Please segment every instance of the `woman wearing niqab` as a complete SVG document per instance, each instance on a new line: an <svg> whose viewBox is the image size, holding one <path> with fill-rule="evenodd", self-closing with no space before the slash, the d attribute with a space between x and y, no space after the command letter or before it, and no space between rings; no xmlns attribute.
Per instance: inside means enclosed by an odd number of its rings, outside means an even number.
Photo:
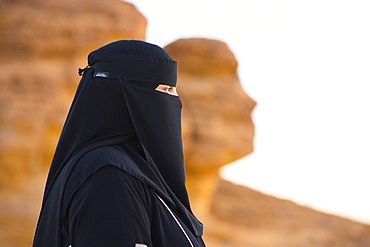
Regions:
<svg viewBox="0 0 370 247"><path fill-rule="evenodd" d="M170 89L176 87L177 77L177 63L161 47L141 41L123 40L108 44L90 53L88 57L88 67L78 72L83 76L79 84L60 137L50 169L44 193L43 201L33 245L35 247L98 247L102 246L115 247L165 247L169 246L184 247L205 247L202 238L203 226L192 213L185 184L184 159L181 132L181 102L179 96L157 89L164 85Z"/></svg>

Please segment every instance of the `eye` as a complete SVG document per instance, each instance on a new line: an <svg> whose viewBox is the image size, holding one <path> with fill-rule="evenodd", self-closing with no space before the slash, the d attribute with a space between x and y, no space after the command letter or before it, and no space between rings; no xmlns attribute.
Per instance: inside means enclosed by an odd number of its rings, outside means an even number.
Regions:
<svg viewBox="0 0 370 247"><path fill-rule="evenodd" d="M172 95L178 96L177 92L175 87L169 87L168 89L168 93Z"/></svg>

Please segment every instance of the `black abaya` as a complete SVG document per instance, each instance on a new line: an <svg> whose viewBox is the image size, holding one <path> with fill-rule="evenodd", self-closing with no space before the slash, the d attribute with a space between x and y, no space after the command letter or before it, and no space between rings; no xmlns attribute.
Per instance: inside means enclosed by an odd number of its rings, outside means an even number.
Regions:
<svg viewBox="0 0 370 247"><path fill-rule="evenodd" d="M201 236L203 227L191 211L185 184L185 177L181 130L181 101L178 97L154 90L157 84L176 86L177 64L162 48L142 41L119 41L107 45L89 54L89 67L84 73L65 123L51 166L45 190L42 208L34 240L34 247L53 246L57 247L130 246L141 244L152 247L180 246L204 246Z"/></svg>

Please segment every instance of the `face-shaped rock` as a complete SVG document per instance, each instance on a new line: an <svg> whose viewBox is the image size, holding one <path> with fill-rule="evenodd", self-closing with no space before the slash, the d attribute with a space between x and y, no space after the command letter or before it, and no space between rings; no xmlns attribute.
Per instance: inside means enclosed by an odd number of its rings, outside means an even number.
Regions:
<svg viewBox="0 0 370 247"><path fill-rule="evenodd" d="M183 103L183 138L187 173L207 173L217 171L220 167L238 159L252 152L253 148L254 127L251 117L251 113L256 104L243 90L236 72L237 62L234 56L225 43L219 41L203 39L181 39L165 47L174 60L179 62L178 92Z"/></svg>

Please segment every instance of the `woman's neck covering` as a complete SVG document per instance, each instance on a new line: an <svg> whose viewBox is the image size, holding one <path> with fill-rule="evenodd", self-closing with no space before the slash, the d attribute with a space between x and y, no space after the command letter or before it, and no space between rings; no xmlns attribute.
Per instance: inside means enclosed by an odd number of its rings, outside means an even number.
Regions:
<svg viewBox="0 0 370 247"><path fill-rule="evenodd" d="M145 177L156 177L156 181L162 181L166 186L160 186L151 189L166 188L155 192L162 195L176 208L182 217L190 226L197 236L202 236L202 226L191 213L188 196L185 186L185 175L181 128L181 102L178 96L169 95L155 90L156 85L161 84L176 86L177 74L177 62L172 60L168 53L158 46L141 41L123 40L108 44L90 53L88 57L89 68L85 69L69 112L56 149L49 173L45 190L43 205L45 205L50 190L61 171L67 167L72 171L74 167L84 154L98 147L117 145L136 139L140 141L144 152L147 165L155 168L153 174L148 174L152 169L142 169Z"/></svg>

